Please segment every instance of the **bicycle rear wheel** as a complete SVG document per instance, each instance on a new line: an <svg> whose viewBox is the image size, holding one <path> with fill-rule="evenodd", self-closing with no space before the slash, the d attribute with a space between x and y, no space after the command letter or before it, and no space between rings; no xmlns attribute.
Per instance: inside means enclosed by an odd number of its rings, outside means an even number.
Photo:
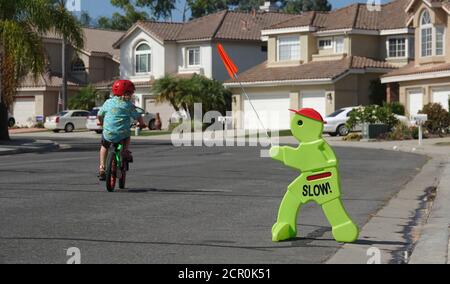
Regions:
<svg viewBox="0 0 450 284"><path fill-rule="evenodd" d="M106 173L106 187L109 192L114 192L116 184L117 176L117 166L115 157L115 153L114 149L110 149L108 152L107 162Z"/></svg>
<svg viewBox="0 0 450 284"><path fill-rule="evenodd" d="M123 162L124 164L121 169L121 175L119 179L119 188L121 189L125 189L126 185L127 168L127 162Z"/></svg>

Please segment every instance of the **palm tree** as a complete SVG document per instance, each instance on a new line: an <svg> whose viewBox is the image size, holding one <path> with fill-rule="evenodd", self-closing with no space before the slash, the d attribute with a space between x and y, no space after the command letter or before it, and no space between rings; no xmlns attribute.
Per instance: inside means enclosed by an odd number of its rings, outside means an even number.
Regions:
<svg viewBox="0 0 450 284"><path fill-rule="evenodd" d="M159 94L156 99L157 103L169 102L174 108L178 112L180 108L176 100L179 92L179 79L169 75L166 76L156 81L151 90L154 93Z"/></svg>
<svg viewBox="0 0 450 284"><path fill-rule="evenodd" d="M12 103L18 86L25 76L31 72L36 78L45 71L46 59L42 39L45 34L52 32L66 39L68 43L80 50L84 45L83 31L78 21L62 6L54 0L0 0L0 70L1 74L0 79L1 83L0 122L0 140L9 140L7 112L9 107Z"/></svg>

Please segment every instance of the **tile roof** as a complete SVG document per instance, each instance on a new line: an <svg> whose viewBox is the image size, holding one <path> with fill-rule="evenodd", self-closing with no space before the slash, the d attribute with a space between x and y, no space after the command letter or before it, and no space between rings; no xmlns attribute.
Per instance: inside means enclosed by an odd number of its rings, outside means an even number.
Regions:
<svg viewBox="0 0 450 284"><path fill-rule="evenodd" d="M342 75L351 69L365 69L369 68L382 69L392 69L397 68L384 61L377 61L369 58L352 56L338 60L322 61L312 62L290 67L267 67L267 61L239 75L239 80L244 83L255 82L281 81L300 80L330 79L332 80ZM236 80L231 80L226 83L232 83Z"/></svg>
<svg viewBox="0 0 450 284"><path fill-rule="evenodd" d="M403 28L406 27L408 15L404 10L410 0L395 0L381 6L381 11L374 10L370 11L365 4L359 3L351 5L335 10L328 12L308 12L304 13L286 21L278 23L267 28L269 29L277 29L304 26L312 26L318 28L318 30L327 30L346 29L350 28L366 30L377 30Z"/></svg>
<svg viewBox="0 0 450 284"><path fill-rule="evenodd" d="M180 32L183 28L183 24L179 23L171 23L167 22L165 23L159 22L143 21L139 21L137 24L143 28L145 30L151 32L151 34L160 39L162 39L170 41L176 40Z"/></svg>
<svg viewBox="0 0 450 284"><path fill-rule="evenodd" d="M115 78L115 79L104 81L98 82L92 85L99 89L111 88L115 81L119 79L120 78ZM136 87L144 86L151 86L156 81L154 78L150 78L147 80L134 82L134 83ZM174 73L172 74L168 74L170 75L177 78L183 79L187 79L191 78L195 74L191 73Z"/></svg>
<svg viewBox="0 0 450 284"><path fill-rule="evenodd" d="M450 71L450 63L436 64L427 65L419 66L415 66L415 62L412 62L407 65L401 68L394 71L388 73L382 76L383 78L388 77L392 77L408 75L424 74L434 72Z"/></svg>
<svg viewBox="0 0 450 284"><path fill-rule="evenodd" d="M120 60L120 50L113 49L113 44L125 33L120 31L107 30L88 28L84 28L85 38L85 50L89 52L102 52L107 53L117 60Z"/></svg>
<svg viewBox="0 0 450 284"><path fill-rule="evenodd" d="M22 82L20 86L20 88L36 88L57 87L61 87L63 81L60 75L47 73L46 73L39 75L36 79L30 74L27 75ZM75 79L69 78L68 81L68 86L81 86Z"/></svg>
<svg viewBox="0 0 450 284"><path fill-rule="evenodd" d="M104 53L108 54L118 61L120 60L120 50L114 49L113 44L123 36L124 32L118 31L101 29L87 28L83 28L85 40L84 50L90 53ZM52 32L50 32L43 36L48 39L62 40L61 36L56 34Z"/></svg>
<svg viewBox="0 0 450 284"><path fill-rule="evenodd" d="M260 41L261 35L261 30L265 27L295 17L295 15L290 14L269 12L267 13L251 13L231 11L226 10L215 13L196 19L190 21L186 23L176 23L145 21L140 21L131 28L128 33L118 40L114 45L118 48L122 40L128 36L131 31L138 27L154 36L161 41L171 41L224 39L231 40L239 40Z"/></svg>

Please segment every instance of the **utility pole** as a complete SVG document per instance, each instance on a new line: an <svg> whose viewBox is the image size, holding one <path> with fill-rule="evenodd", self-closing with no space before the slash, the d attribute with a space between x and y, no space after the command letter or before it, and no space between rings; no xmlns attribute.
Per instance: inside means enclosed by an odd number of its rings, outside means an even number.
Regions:
<svg viewBox="0 0 450 284"><path fill-rule="evenodd" d="M63 99L62 104L63 111L68 109L68 103L67 84L67 41L65 37L63 37L62 42L62 101Z"/></svg>

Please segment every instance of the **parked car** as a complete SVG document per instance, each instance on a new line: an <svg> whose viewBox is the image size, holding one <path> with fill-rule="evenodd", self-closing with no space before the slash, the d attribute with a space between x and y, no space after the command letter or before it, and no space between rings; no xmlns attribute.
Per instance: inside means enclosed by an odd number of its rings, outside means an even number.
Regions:
<svg viewBox="0 0 450 284"><path fill-rule="evenodd" d="M100 108L94 108L90 113L89 117L87 118L86 127L89 130L94 131L99 134L101 134L103 130L102 126L97 125L97 118ZM148 126L149 130L155 130L156 128L155 123L156 125L156 115L146 112L141 108L136 107L137 111L142 115L144 121ZM136 121L132 123L131 127L135 126L136 122Z"/></svg>
<svg viewBox="0 0 450 284"><path fill-rule="evenodd" d="M97 116L100 109L99 107L95 107L90 113L87 119L86 126L87 129L91 131L95 131L97 134L101 134L103 130L102 126L98 125L98 123Z"/></svg>
<svg viewBox="0 0 450 284"><path fill-rule="evenodd" d="M13 127L16 123L15 119L9 112L8 115L8 125L9 127Z"/></svg>
<svg viewBox="0 0 450 284"><path fill-rule="evenodd" d="M47 118L44 127L57 133L63 130L66 132L72 132L76 129L86 129L86 123L90 113L89 111L81 110L68 110Z"/></svg>
<svg viewBox="0 0 450 284"><path fill-rule="evenodd" d="M142 115L144 121L148 126L149 130L156 130L156 115L155 115L151 113L147 112L141 108L137 107L136 106L137 111Z"/></svg>
<svg viewBox="0 0 450 284"><path fill-rule="evenodd" d="M347 128L346 123L349 118L351 111L358 107L346 107L348 108L343 108L336 111L325 118L324 133L328 133L331 136L347 136L351 132L357 132L362 130L362 125L357 125L354 129L350 130ZM408 126L412 126L411 121L405 116L395 115L396 118L403 123Z"/></svg>
<svg viewBox="0 0 450 284"><path fill-rule="evenodd" d="M351 111L357 107L349 107L340 109L329 115L325 118L324 133L327 133L332 136L336 136L338 135L343 136L347 136L351 131L362 131L360 126L355 127L355 129L351 130L347 129L346 123L349 118Z"/></svg>

